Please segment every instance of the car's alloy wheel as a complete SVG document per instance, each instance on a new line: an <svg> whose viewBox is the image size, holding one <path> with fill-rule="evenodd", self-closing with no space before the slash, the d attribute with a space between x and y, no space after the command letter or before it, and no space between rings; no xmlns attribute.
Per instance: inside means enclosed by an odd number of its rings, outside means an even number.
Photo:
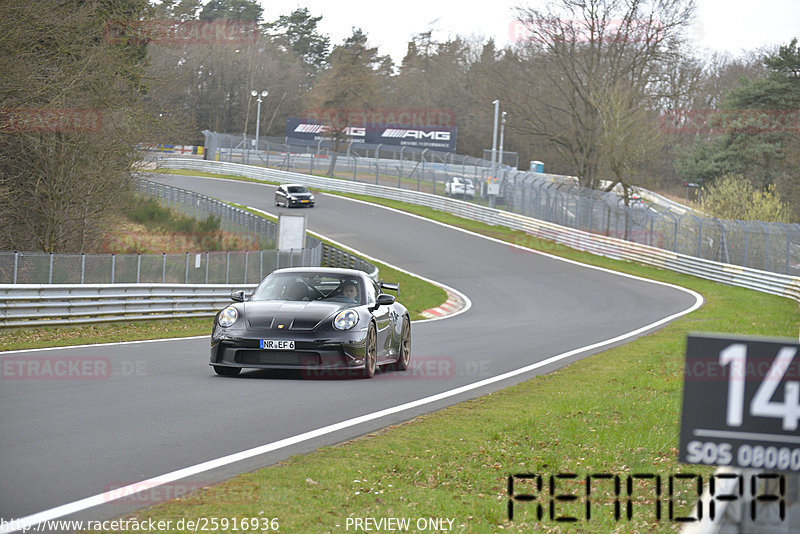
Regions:
<svg viewBox="0 0 800 534"><path fill-rule="evenodd" d="M411 355L410 352L411 339L410 324L408 317L404 317L402 325L398 361L394 364L397 370L403 371L407 369L409 365Z"/></svg>
<svg viewBox="0 0 800 534"><path fill-rule="evenodd" d="M375 373L377 365L377 336L375 327L372 323L368 330L365 348L365 358L364 362L365 366L362 374L364 378L371 378Z"/></svg>
<svg viewBox="0 0 800 534"><path fill-rule="evenodd" d="M235 367L213 366L214 371L221 376L237 376L240 372L242 368Z"/></svg>

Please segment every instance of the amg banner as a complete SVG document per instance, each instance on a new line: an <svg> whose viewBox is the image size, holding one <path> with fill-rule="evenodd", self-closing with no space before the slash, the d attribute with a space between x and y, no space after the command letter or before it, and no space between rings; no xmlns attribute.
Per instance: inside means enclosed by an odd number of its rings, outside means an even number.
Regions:
<svg viewBox="0 0 800 534"><path fill-rule="evenodd" d="M448 151L455 151L457 136L457 126L418 126L370 124L366 126L353 126L345 128L344 132L353 143L361 143L375 145L382 144L386 146L403 146ZM314 120L309 119L289 118L286 122L286 135L290 142L294 140L312 143L328 140L330 136L328 135L329 127Z"/></svg>

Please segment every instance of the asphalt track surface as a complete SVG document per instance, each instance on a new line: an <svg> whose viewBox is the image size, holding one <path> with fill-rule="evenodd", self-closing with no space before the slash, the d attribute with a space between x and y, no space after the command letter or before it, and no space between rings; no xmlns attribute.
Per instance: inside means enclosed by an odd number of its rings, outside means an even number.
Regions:
<svg viewBox="0 0 800 534"><path fill-rule="evenodd" d="M98 371L86 379L52 380L14 379L5 373L0 392L0 518L19 518L101 494L160 475L312 431L325 426L445 392L643 328L697 306L697 296L680 289L553 259L380 207L322 194L313 209L306 209L309 229L388 263L455 288L470 299L473 307L463 314L443 320L414 323L412 330L412 369L404 373L384 371L370 380L310 379L297 373L248 371L236 378L217 377L208 365L208 338L175 340L0 354L0 358L90 362ZM594 348L508 379L316 436L160 486L121 500L103 496L99 504L61 517L87 519L107 519L327 444L336 443L483 394L548 371L603 349ZM158 181L275 213L287 210L273 206L274 187L260 184L164 175Z"/></svg>

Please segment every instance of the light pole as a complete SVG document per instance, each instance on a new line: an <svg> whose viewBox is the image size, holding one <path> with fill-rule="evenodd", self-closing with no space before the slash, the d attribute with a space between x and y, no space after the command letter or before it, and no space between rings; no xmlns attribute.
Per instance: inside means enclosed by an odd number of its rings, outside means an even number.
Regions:
<svg viewBox="0 0 800 534"><path fill-rule="evenodd" d="M258 91L252 89L251 94L253 97L257 97L257 117L256 128L255 149L258 154L259 133L260 121L260 112L262 97L266 97L268 95L268 91L264 90L259 93Z"/></svg>
<svg viewBox="0 0 800 534"><path fill-rule="evenodd" d="M490 207L494 207L494 197L495 193L493 188L496 177L497 146L497 133L498 125L499 103L497 99L492 102L494 106L493 138L492 147L491 174L488 188Z"/></svg>
<svg viewBox="0 0 800 534"><path fill-rule="evenodd" d="M499 148L498 164L502 167L503 161L504 129L506 121L507 112L503 110L501 117L500 137Z"/></svg>

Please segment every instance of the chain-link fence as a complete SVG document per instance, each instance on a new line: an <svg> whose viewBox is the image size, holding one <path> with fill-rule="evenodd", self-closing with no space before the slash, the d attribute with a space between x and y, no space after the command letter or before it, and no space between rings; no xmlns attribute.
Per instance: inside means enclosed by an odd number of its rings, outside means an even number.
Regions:
<svg viewBox="0 0 800 534"><path fill-rule="evenodd" d="M415 148L351 143L341 143L337 150L330 142L321 140L314 145L288 144L283 139L260 138L257 152L250 141L241 136L205 131L206 141L205 159L262 166L322 176L332 175L344 179L436 194L446 194L446 184L455 176L472 179L476 192L474 196L465 196L463 200L485 205L493 202L496 207L569 227L623 239L705 259L790 275L800 275L800 224L789 224L717 219L688 211L682 213L642 201L625 206L619 194L581 188L573 177L520 171L506 165L499 167L497 180L500 184L500 194L492 200L487 194L491 171L490 161L456 154Z"/></svg>
<svg viewBox="0 0 800 534"><path fill-rule="evenodd" d="M221 229L259 244L262 249L254 251L228 251L151 254L53 254L37 252L0 251L0 284L28 284L175 283L198 284L256 284L273 270L284 267L319 266L323 264L323 243L312 237L306 237L307 248L299 250L279 251L275 248L277 227L276 223L201 194L137 178L135 182L137 191L144 196L157 199L161 204L195 219L204 219L211 215L219 218ZM357 262L353 260L346 262L348 266Z"/></svg>
<svg viewBox="0 0 800 534"><path fill-rule="evenodd" d="M305 266L320 266L322 257L322 244L318 242L310 248L290 251L265 250L257 251L233 251L163 254L52 254L37 252L0 252L0 284L103 284L126 283L244 284L256 284L272 271L278 268Z"/></svg>

